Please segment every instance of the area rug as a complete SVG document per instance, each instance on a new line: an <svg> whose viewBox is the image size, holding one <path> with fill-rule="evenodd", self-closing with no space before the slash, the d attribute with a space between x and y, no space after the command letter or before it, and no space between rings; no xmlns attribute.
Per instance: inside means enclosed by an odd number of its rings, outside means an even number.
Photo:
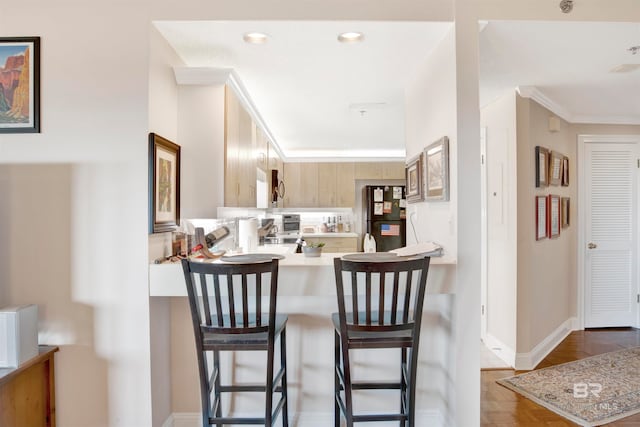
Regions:
<svg viewBox="0 0 640 427"><path fill-rule="evenodd" d="M499 380L498 383L526 397L552 411L582 426L599 426L640 412L640 347L608 353L534 371Z"/></svg>

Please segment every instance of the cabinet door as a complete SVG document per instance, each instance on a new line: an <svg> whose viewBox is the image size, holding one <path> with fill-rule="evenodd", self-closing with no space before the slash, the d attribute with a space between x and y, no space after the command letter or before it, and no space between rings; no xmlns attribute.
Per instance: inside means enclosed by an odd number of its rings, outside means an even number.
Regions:
<svg viewBox="0 0 640 427"><path fill-rule="evenodd" d="M383 179L405 179L405 166L404 162L383 162L382 165L382 171Z"/></svg>
<svg viewBox="0 0 640 427"><path fill-rule="evenodd" d="M344 207L355 208L355 165L351 162L347 162L345 163L337 163L336 172L336 178L337 182L336 189L336 207Z"/></svg>
<svg viewBox="0 0 640 427"><path fill-rule="evenodd" d="M355 165L355 179L382 179L382 167L381 163L373 162L356 162Z"/></svg>
<svg viewBox="0 0 640 427"><path fill-rule="evenodd" d="M254 154L253 131L253 123L251 118L247 111L240 106L239 111L239 128L240 150L240 176L238 177L239 187L238 205L242 207L256 207L256 163Z"/></svg>
<svg viewBox="0 0 640 427"><path fill-rule="evenodd" d="M337 206L336 193L337 181L337 167L336 163L318 163L318 205L321 207L333 207Z"/></svg>
<svg viewBox="0 0 640 427"><path fill-rule="evenodd" d="M238 198L240 190L240 184L238 180L240 173L240 149L239 126L239 112L240 104L230 88L226 86L225 91L225 182L224 200L225 206L235 207L239 206L239 202Z"/></svg>
<svg viewBox="0 0 640 427"><path fill-rule="evenodd" d="M255 154L257 167L265 172L269 170L268 143L266 136L263 132L258 126L254 124L256 136L255 141Z"/></svg>
<svg viewBox="0 0 640 427"><path fill-rule="evenodd" d="M318 207L318 164L314 163L284 163L286 192L284 207Z"/></svg>

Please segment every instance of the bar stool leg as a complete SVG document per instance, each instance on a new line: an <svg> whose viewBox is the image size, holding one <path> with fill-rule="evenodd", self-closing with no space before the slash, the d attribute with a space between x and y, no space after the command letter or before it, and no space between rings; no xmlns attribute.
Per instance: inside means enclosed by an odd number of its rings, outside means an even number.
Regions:
<svg viewBox="0 0 640 427"><path fill-rule="evenodd" d="M273 386L273 378L274 376L273 371L274 353L274 342L269 342L268 346L267 355L267 374L265 392L265 426L272 427L272 412L273 398L272 394Z"/></svg>
<svg viewBox="0 0 640 427"><path fill-rule="evenodd" d="M287 386L287 382L286 341L286 326L282 331L280 337L280 342L281 346L280 350L281 354L281 369L283 369L283 373L281 381L282 395L284 399L284 402L282 410L282 423L283 427L288 427L288 401Z"/></svg>
<svg viewBox="0 0 640 427"><path fill-rule="evenodd" d="M352 388L352 383L350 369L350 365L349 350L346 344L346 338L341 337L341 349L343 365L344 385L345 396L346 418L346 427L353 427L353 411Z"/></svg>
<svg viewBox="0 0 640 427"><path fill-rule="evenodd" d="M222 406L220 389L221 385L220 372L220 351L213 351L213 358L214 378L215 376L214 385L214 398L218 403L214 415L217 417L221 417L221 406ZM216 427L221 427L224 425L220 423L216 423Z"/></svg>
<svg viewBox="0 0 640 427"><path fill-rule="evenodd" d="M411 348L409 353L410 369L408 381L409 381L409 393L408 416L408 423L409 427L415 426L415 397L416 383L417 367L418 361L413 348Z"/></svg>
<svg viewBox="0 0 640 427"><path fill-rule="evenodd" d="M407 366L407 348L401 348L400 378L400 385L401 383L400 392L400 414L407 414L408 407L407 394L407 384L406 379L404 373ZM400 421L400 426L402 427L406 426L406 421Z"/></svg>
<svg viewBox="0 0 640 427"><path fill-rule="evenodd" d="M341 413L340 407L338 403L338 397L340 394L340 381L337 370L340 366L340 338L338 333L334 330L334 427L340 427L340 423Z"/></svg>

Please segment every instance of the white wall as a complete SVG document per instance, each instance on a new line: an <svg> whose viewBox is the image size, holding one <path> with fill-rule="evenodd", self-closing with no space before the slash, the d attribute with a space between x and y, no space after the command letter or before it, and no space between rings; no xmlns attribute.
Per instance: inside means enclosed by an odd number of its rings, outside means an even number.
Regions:
<svg viewBox="0 0 640 427"><path fill-rule="evenodd" d="M506 345L502 354L516 354L516 328L517 284L516 270L517 260L517 220L516 119L516 93L512 91L482 108L481 113L481 126L486 128L487 210L487 329L488 339L498 345Z"/></svg>
<svg viewBox="0 0 640 427"><path fill-rule="evenodd" d="M408 205L407 244L416 243L411 228L412 220L420 241L434 241L440 243L448 254L456 258L457 250L456 230L457 216L457 138L456 115L455 34L453 26L443 40L415 74L415 78L408 87L405 94L406 103L405 108L406 115L405 124L407 159L411 159L422 152L430 144L445 136L449 136L449 158L450 202L422 202Z"/></svg>
<svg viewBox="0 0 640 427"><path fill-rule="evenodd" d="M150 33L149 56L149 130L177 143L182 144L178 134L178 90L173 71L173 66L185 65L177 55L152 24L149 28ZM171 336L165 332L170 330L171 321L170 304L170 298L149 298L150 320L151 373L152 407L152 425L157 426L161 425L171 415L171 378L167 374L171 369L171 357L169 349L171 344ZM152 260L168 254L171 237L171 233L149 234L149 258Z"/></svg>

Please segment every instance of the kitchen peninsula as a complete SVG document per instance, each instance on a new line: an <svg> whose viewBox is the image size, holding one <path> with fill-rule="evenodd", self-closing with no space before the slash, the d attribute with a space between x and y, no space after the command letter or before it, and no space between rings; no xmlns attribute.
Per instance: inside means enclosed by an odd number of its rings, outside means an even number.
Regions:
<svg viewBox="0 0 640 427"><path fill-rule="evenodd" d="M259 246L258 251L285 255L279 264L277 311L289 314L287 331L289 386L289 415L294 425L333 425L333 349L334 341L331 313L337 312L337 307L333 258L345 255L340 253L325 253L316 258L289 252L292 246L282 245ZM417 386L418 419L431 422L438 406L447 403L434 401L434 396L442 396L447 384L446 367L452 352L446 337L451 334L450 326L456 270L456 260L445 256L432 258L428 277L422 327ZM186 300L186 289L181 263L150 264L150 297L155 298L172 297ZM358 375L392 380L397 373L395 359L398 355L392 349L387 357L361 350L354 354ZM358 402L365 412L396 405L397 395L378 392L364 395ZM226 361L239 367L259 364L260 354L230 356ZM181 384L189 383L195 393L198 389L197 375L190 379L181 368ZM191 326L185 322L178 332L174 329L172 333L187 334L191 339L184 338L183 343L192 342ZM246 381L255 380L255 373L247 369L235 380ZM243 408L243 401L241 396L238 401L234 401L234 407ZM254 402L253 407L260 406Z"/></svg>

